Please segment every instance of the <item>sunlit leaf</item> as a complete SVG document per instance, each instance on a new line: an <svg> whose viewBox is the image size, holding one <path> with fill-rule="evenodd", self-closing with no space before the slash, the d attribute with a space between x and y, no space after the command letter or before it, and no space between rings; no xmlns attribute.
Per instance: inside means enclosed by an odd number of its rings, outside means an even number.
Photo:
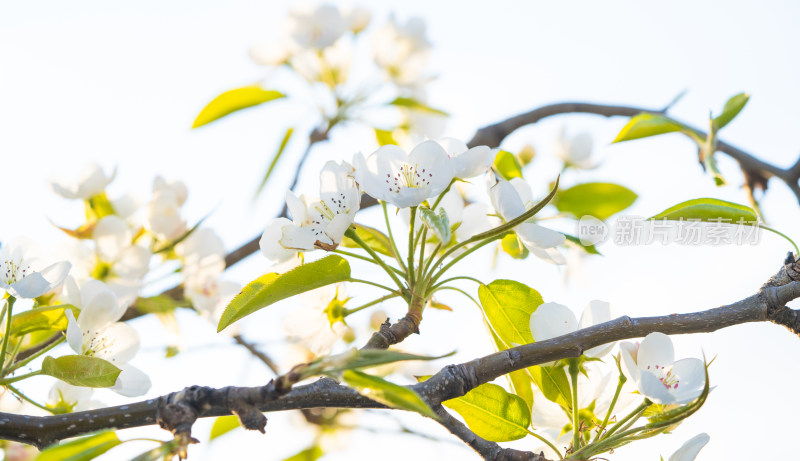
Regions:
<svg viewBox="0 0 800 461"><path fill-rule="evenodd" d="M323 450L318 445L314 445L291 456L283 460L286 461L315 461L323 456L324 454Z"/></svg>
<svg viewBox="0 0 800 461"><path fill-rule="evenodd" d="M736 224L747 225L755 225L758 221L757 215L752 208L734 203L722 200L710 198L701 198L686 201L669 208L650 218L653 220L697 220L703 222L720 222L720 219Z"/></svg>
<svg viewBox="0 0 800 461"><path fill-rule="evenodd" d="M525 437L528 433L527 429L531 422L531 416L528 405L522 398L509 393L500 386L488 383L479 386L472 390L462 397L445 401L443 405L454 410L462 417L473 432L484 439L496 442L502 442L515 440Z"/></svg>
<svg viewBox="0 0 800 461"><path fill-rule="evenodd" d="M514 233L510 233L501 239L501 247L504 252L516 259L525 259L529 254L529 250L519 242L518 236Z"/></svg>
<svg viewBox="0 0 800 461"><path fill-rule="evenodd" d="M750 95L747 93L739 93L728 100L724 106L721 114L714 119L714 123L718 131L732 121L735 118L748 102Z"/></svg>
<svg viewBox="0 0 800 461"><path fill-rule="evenodd" d="M213 440L220 436L225 434L241 426L238 416L234 415L227 415L216 418L212 426L209 437L209 441Z"/></svg>
<svg viewBox="0 0 800 461"><path fill-rule="evenodd" d="M346 384L354 388L365 397L393 408L414 411L434 419L439 419L430 407L417 393L410 389L390 382L378 377L373 376L354 370L348 370L343 373L343 378Z"/></svg>
<svg viewBox="0 0 800 461"><path fill-rule="evenodd" d="M487 285L481 285L478 291L479 299L485 315L491 327L501 341L509 347L534 342L529 325L531 316L538 306L543 303L541 295L535 290L519 282L508 280L496 280Z"/></svg>
<svg viewBox="0 0 800 461"><path fill-rule="evenodd" d="M51 306L32 309L12 316L11 329L11 336L21 336L35 331L52 332L66 330L68 322L65 313L67 309L71 310L77 319L81 310L72 305L66 304L63 305Z"/></svg>
<svg viewBox="0 0 800 461"><path fill-rule="evenodd" d="M521 166L516 157L508 151L500 150L496 155L494 162L494 167L499 174L506 180L510 180L517 177L521 178L522 176Z"/></svg>
<svg viewBox="0 0 800 461"><path fill-rule="evenodd" d="M355 223L350 227L355 229L356 234L373 250L384 255L392 257L391 242L388 237L379 230L362 224L357 224ZM360 248L360 246L353 240L346 236L342 240L341 245L348 248Z"/></svg>
<svg viewBox="0 0 800 461"><path fill-rule="evenodd" d="M100 358L81 355L67 355L56 358L46 356L42 364L42 373L59 379L71 385L98 388L110 387L114 385L121 370L109 362Z"/></svg>
<svg viewBox="0 0 800 461"><path fill-rule="evenodd" d="M544 366L527 367L527 369L534 382L547 399L560 405L571 412L571 390L569 380L563 367Z"/></svg>
<svg viewBox="0 0 800 461"><path fill-rule="evenodd" d="M603 221L632 205L638 197L636 193L621 185L610 183L584 183L559 191L552 202L559 211L571 214L577 218L589 215Z"/></svg>
<svg viewBox="0 0 800 461"><path fill-rule="evenodd" d="M158 295L153 297L143 298L138 298L135 304L137 310L143 313L160 313L173 312L177 307L186 306L189 302L177 300L167 295Z"/></svg>
<svg viewBox="0 0 800 461"><path fill-rule="evenodd" d="M172 440L167 442L162 443L158 446L139 455L131 459L130 461L164 461L173 459L173 454L180 448L177 440Z"/></svg>
<svg viewBox="0 0 800 461"><path fill-rule="evenodd" d="M266 274L254 280L245 286L240 293L235 296L222 314L218 327L219 332L236 321L278 301L327 285L348 280L350 276L350 267L348 261L337 255L329 255L319 260L299 266L283 274L273 273Z"/></svg>
<svg viewBox="0 0 800 461"><path fill-rule="evenodd" d="M526 370L516 370L506 375L515 394L525 401L529 409L532 409L533 401L532 380ZM510 347L501 341L494 332L489 328L494 343L498 351L506 350Z"/></svg>
<svg viewBox="0 0 800 461"><path fill-rule="evenodd" d="M615 143L648 137L673 132L682 131L688 129L684 125L663 115L648 113L642 113L631 118L627 124L622 129L613 142Z"/></svg>
<svg viewBox="0 0 800 461"><path fill-rule="evenodd" d="M586 245L582 243L579 238L572 235L564 234L567 240L587 253L597 255L603 255L596 249L595 245Z"/></svg>
<svg viewBox="0 0 800 461"><path fill-rule="evenodd" d="M432 113L437 115L448 116L448 113L438 109L433 108L422 102L414 98L406 97L398 97L387 104L409 109Z"/></svg>
<svg viewBox="0 0 800 461"><path fill-rule="evenodd" d="M96 434L64 442L51 446L44 450L37 456L36 461L86 461L91 460L99 456L122 443L119 439L114 431L105 431Z"/></svg>
<svg viewBox="0 0 800 461"><path fill-rule="evenodd" d="M369 368L395 362L413 360L419 360L428 361L443 358L451 355L455 352L439 356L425 356L407 353L393 350L369 349L360 350L358 349L353 349L343 353L318 359L311 364L321 364L321 373L334 375L346 370Z"/></svg>
<svg viewBox="0 0 800 461"><path fill-rule="evenodd" d="M397 141L394 138L391 130L383 130L378 128L374 128L374 132L378 143L380 146L389 145L397 145Z"/></svg>
<svg viewBox="0 0 800 461"><path fill-rule="evenodd" d="M192 128L194 129L214 121L234 112L251 107L286 96L278 91L266 90L257 85L253 85L226 91L215 98L203 108L193 123Z"/></svg>

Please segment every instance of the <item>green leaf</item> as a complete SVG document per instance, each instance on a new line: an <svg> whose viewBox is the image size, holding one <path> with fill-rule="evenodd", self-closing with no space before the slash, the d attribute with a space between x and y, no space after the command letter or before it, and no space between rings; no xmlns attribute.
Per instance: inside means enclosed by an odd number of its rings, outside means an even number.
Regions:
<svg viewBox="0 0 800 461"><path fill-rule="evenodd" d="M525 246L521 244L516 233L511 233L501 238L501 247L505 253L516 259L525 259L529 254L529 250Z"/></svg>
<svg viewBox="0 0 800 461"><path fill-rule="evenodd" d="M710 198L701 198L686 201L669 208L654 216L648 219L655 220L663 219L679 221L682 220L698 220L702 222L720 222L719 220L730 220L731 224L754 225L759 221L757 215L752 208L734 203L722 200Z"/></svg>
<svg viewBox="0 0 800 461"><path fill-rule="evenodd" d="M203 108L193 123L192 128L197 128L221 118L231 113L277 99L286 96L278 91L266 90L257 85L253 85L227 91L216 97Z"/></svg>
<svg viewBox="0 0 800 461"><path fill-rule="evenodd" d="M571 412L571 389L569 380L563 367L543 366L527 367L527 369L534 382L546 398L551 401L560 405L567 410Z"/></svg>
<svg viewBox="0 0 800 461"><path fill-rule="evenodd" d="M306 264L301 265L283 274L272 273L266 274L252 281L237 294L226 308L221 317L218 327L218 332L240 319L276 302L320 287L348 280L350 276L350 266L345 259L337 255L329 255L319 260Z"/></svg>
<svg viewBox="0 0 800 461"><path fill-rule="evenodd" d="M438 238L445 245L451 241L451 233L449 219L444 208L438 207L437 213L426 207L419 207L418 210L419 215L422 221Z"/></svg>
<svg viewBox="0 0 800 461"><path fill-rule="evenodd" d="M96 434L64 442L51 446L44 450L37 456L36 461L86 461L91 460L99 456L122 443L119 439L114 431L105 431Z"/></svg>
<svg viewBox="0 0 800 461"><path fill-rule="evenodd" d="M80 386L98 388L110 387L114 385L121 370L109 362L100 358L81 355L69 355L56 358L46 356L42 364L42 373L54 377L74 386Z"/></svg>
<svg viewBox="0 0 800 461"><path fill-rule="evenodd" d="M344 381L350 386L354 388L362 395L370 399L388 406L392 408L402 409L416 412L434 419L439 419L430 407L417 393L410 389L387 381L381 378L373 376L354 370L346 370L343 374Z"/></svg>
<svg viewBox="0 0 800 461"><path fill-rule="evenodd" d="M532 408L533 402L532 379L526 370L516 370L506 375L515 394L523 399L526 403L529 410ZM496 333L489 328L490 333L498 351L506 350L510 347L504 343L497 337Z"/></svg>
<svg viewBox="0 0 800 461"><path fill-rule="evenodd" d="M283 461L315 461L323 456L324 454L323 450L317 445L312 446L299 452L298 453L287 458Z"/></svg>
<svg viewBox="0 0 800 461"><path fill-rule="evenodd" d="M528 434L528 427L531 421L531 414L525 401L521 398L506 391L500 386L488 383L477 387L461 397L443 402L443 405L454 410L461 416L472 431L479 436L490 441L501 442L516 440L522 438Z"/></svg>
<svg viewBox="0 0 800 461"><path fill-rule="evenodd" d="M602 221L632 205L638 197L636 193L621 185L610 183L583 183L558 192L552 202L559 211L572 214L577 218L587 215L591 215Z"/></svg>
<svg viewBox="0 0 800 461"><path fill-rule="evenodd" d="M519 282L508 280L496 280L487 285L480 285L479 290L479 299L485 315L490 325L499 338L506 346L511 347L517 345L532 343L533 339L530 329L530 318L532 314L543 301L541 295L535 290Z"/></svg>
<svg viewBox="0 0 800 461"><path fill-rule="evenodd" d="M11 327L11 336L21 336L36 331L62 331L66 330L68 323L67 318L65 314L67 309L71 310L76 318L79 316L80 310L74 306L69 304L51 306L40 308L35 308L12 316Z"/></svg>
<svg viewBox="0 0 800 461"><path fill-rule="evenodd" d="M627 124L622 129L613 142L614 143L626 141L648 137L672 132L683 131L687 129L684 125L663 115L648 113L642 113L631 118Z"/></svg>
<svg viewBox="0 0 800 461"><path fill-rule="evenodd" d="M414 360L422 360L429 361L447 357L454 354L454 352L439 356L425 356L401 352L393 350L365 349L367 350L352 349L343 353L318 359L312 363L309 367L314 374L317 374L316 368L320 369L319 373L333 375L341 372L347 370L368 368L390 363L401 361Z"/></svg>
<svg viewBox="0 0 800 461"><path fill-rule="evenodd" d="M719 130L728 124L735 118L748 102L750 95L747 93L739 93L728 100L724 106L721 114L714 119L714 124L716 125L716 129Z"/></svg>
<svg viewBox="0 0 800 461"><path fill-rule="evenodd" d="M173 459L175 453L180 448L178 440L173 440L161 443L160 445L133 458L129 461L161 461Z"/></svg>
<svg viewBox="0 0 800 461"><path fill-rule="evenodd" d="M567 234L564 234L567 240L578 247L582 249L587 253L597 255L603 255L596 249L595 245L585 245L581 242L579 238L575 236Z"/></svg>
<svg viewBox="0 0 800 461"><path fill-rule="evenodd" d="M216 418L211 429L209 437L209 442L220 436L225 434L241 426L238 416L234 415L229 415Z"/></svg>
<svg viewBox="0 0 800 461"><path fill-rule="evenodd" d="M494 167L496 170L504 179L509 181L514 178L522 178L521 166L516 157L508 151L500 150L497 154L494 161Z"/></svg>
<svg viewBox="0 0 800 461"><path fill-rule="evenodd" d="M432 113L437 115L448 116L448 113L438 109L433 108L414 98L404 97L398 97L387 104L409 109Z"/></svg>
<svg viewBox="0 0 800 461"><path fill-rule="evenodd" d="M258 196L265 186L270 176L277 164L280 158L284 152L287 145L293 133L294 128L290 127L286 132L283 137L278 149L271 162L264 176L255 193L255 196Z"/></svg>
<svg viewBox="0 0 800 461"><path fill-rule="evenodd" d="M383 130L378 128L374 128L374 132L378 143L380 146L389 145L397 145L397 141L394 138L391 130Z"/></svg>
<svg viewBox="0 0 800 461"><path fill-rule="evenodd" d="M167 295L158 295L153 297L143 298L138 298L135 304L137 310L143 313L166 313L173 312L176 308L187 305L188 301L179 301Z"/></svg>
<svg viewBox="0 0 800 461"><path fill-rule="evenodd" d="M365 225L355 223L350 227L355 229L356 234L372 249L377 252L393 258L394 256L392 252L391 242L388 237L379 230ZM355 241L346 236L342 240L341 245L347 248L362 248Z"/></svg>

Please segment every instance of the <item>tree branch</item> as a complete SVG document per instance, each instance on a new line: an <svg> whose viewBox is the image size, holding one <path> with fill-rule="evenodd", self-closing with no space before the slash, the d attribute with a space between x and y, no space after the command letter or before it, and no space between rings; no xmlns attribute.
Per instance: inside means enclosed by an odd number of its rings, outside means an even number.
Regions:
<svg viewBox="0 0 800 461"><path fill-rule="evenodd" d="M448 365L426 381L409 387L421 395L441 417L441 424L488 460L542 459L540 455L501 449L494 442L484 441L439 407L443 401L462 396L476 387L512 371L561 359L580 356L586 349L616 341L641 337L656 331L668 334L684 334L714 331L742 323L768 321L784 326L800 337L800 313L785 306L787 302L800 297L800 266L793 258L753 295L737 302L700 312L634 319L627 316L556 338L520 346L457 365ZM36 445L40 448L66 438L102 429L120 429L158 424L178 435L189 436L192 423L198 418L238 413L244 427L263 431L266 421L261 412L322 407L355 408L386 408L331 379L324 378L308 385L292 387L298 376L290 372L261 387L229 387L218 389L195 386L157 398L133 404L54 416L38 417L0 413L0 438Z"/></svg>

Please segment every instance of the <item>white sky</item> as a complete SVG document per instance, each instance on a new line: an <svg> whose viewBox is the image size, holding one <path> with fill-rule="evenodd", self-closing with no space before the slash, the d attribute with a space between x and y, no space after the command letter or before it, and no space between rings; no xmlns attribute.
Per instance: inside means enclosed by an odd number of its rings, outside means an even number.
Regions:
<svg viewBox="0 0 800 461"><path fill-rule="evenodd" d="M207 223L219 231L230 249L256 234L279 208L299 146L284 160L268 197L253 204L250 198L273 151L288 124L302 122L304 112L281 105L252 109L192 133L188 126L205 103L221 91L260 80L265 70L248 61L248 46L275 36L290 2L138 1L134 2L73 1L0 2L0 183L5 191L0 237L25 234L50 244L57 235L47 220L74 224L81 209L58 198L46 188L46 178L94 160L120 170L111 195L135 189L146 196L155 173L187 182L190 193L186 211L191 222L214 210ZM689 92L671 114L703 128L709 108L717 112L729 95L748 90L753 97L742 115L723 131L722 138L772 163L788 167L796 158L800 71L796 61L798 6L791 2L561 2L552 4L503 1L487 2L373 1L375 23L382 23L391 9L401 18L420 14L426 19L434 49L432 68L439 78L430 88L431 102L454 115L446 134L469 140L476 128L548 103L569 100L661 107L686 88ZM607 257L587 260L585 286L564 286L562 271L533 259L522 262L503 261L492 275L481 269L483 279L512 278L536 287L547 301L558 301L579 310L591 299L609 300L618 314L641 316L695 311L729 303L751 294L779 267L789 246L772 235L763 235L759 246L693 247L603 247ZM767 459L781 456L795 425L783 398L795 391L800 371L791 365L800 358L800 341L778 326L763 324L737 326L717 333L674 338L678 356L717 356L710 375L716 388L705 407L673 434L618 450L611 459L659 459L700 431L712 436L699 459L724 459L747 453ZM587 116L553 118L515 134L503 145L512 151L531 141L540 155L525 176L540 193L559 168L551 153L554 136L563 125L573 132L591 130L602 166L595 171L566 175L564 185L593 180L618 181L641 195L629 213L648 216L684 199L709 196L745 203L735 163L720 159L733 186L718 189L701 173L692 145L678 136L608 146L624 121ZM154 396L190 385L259 384L269 377L264 368L189 314L180 316L187 346L212 344L163 361L164 329L152 318L133 322L143 337L144 349L134 363L152 374ZM454 313L426 313L422 336L406 341L413 350L436 353L458 348L460 361L491 352L480 321L476 307L453 296ZM310 434L288 422L286 415L271 415L266 434L237 434L193 449L192 456L204 460L257 451L266 459L281 459L303 448ZM352 450L325 459L363 459L379 453L382 459L406 459L412 449L419 459L465 456L471 453L455 444L357 431L352 436ZM762 207L771 225L798 239L798 204L786 187L774 180ZM252 317L244 332L280 358L280 320L292 307L284 302ZM311 163L373 149L374 140L358 131L338 137L315 153ZM256 256L232 270L231 277L244 282L263 273L267 263ZM434 423L403 414L403 422L447 440L453 440ZM392 421L379 413L362 416L361 423L390 427ZM299 188L316 190L316 167L312 164ZM531 450L539 445L531 438L510 445ZM132 431L166 439L167 434L158 429ZM43 378L30 388L44 392L50 384ZM111 393L98 393L108 404L121 401ZM397 305L385 307L395 319L402 311ZM196 425L201 440L210 424ZM375 213L366 212L357 219L366 223Z"/></svg>

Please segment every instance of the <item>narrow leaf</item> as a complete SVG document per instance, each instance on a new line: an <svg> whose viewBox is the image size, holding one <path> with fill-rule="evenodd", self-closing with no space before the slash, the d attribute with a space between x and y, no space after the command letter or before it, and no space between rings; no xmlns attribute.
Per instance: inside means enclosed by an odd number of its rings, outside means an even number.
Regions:
<svg viewBox="0 0 800 461"><path fill-rule="evenodd" d="M197 128L221 118L231 113L277 99L286 96L278 91L266 90L257 85L253 85L226 91L215 98L204 107L193 122L192 129Z"/></svg>
<svg viewBox="0 0 800 461"><path fill-rule="evenodd" d="M432 113L437 115L448 116L448 113L438 109L433 108L418 100L414 98L404 97L399 97L387 104L409 109Z"/></svg>
<svg viewBox="0 0 800 461"><path fill-rule="evenodd" d="M320 287L348 280L350 276L350 266L345 259L337 255L329 255L319 260L299 266L290 271L283 274L272 273L266 274L252 281L237 294L226 308L221 317L218 327L218 332L240 319L276 302Z"/></svg>
<svg viewBox="0 0 800 461"><path fill-rule="evenodd" d="M114 431L105 431L96 434L64 442L51 446L43 451L37 456L36 461L86 461L91 460L99 456L122 443L119 439Z"/></svg>
<svg viewBox="0 0 800 461"><path fill-rule="evenodd" d="M627 124L622 129L613 142L614 143L632 140L673 132L681 131L687 128L680 123L665 116L651 113L642 113L631 118Z"/></svg>
<svg viewBox="0 0 800 461"><path fill-rule="evenodd" d="M256 197L261 193L272 173L284 151L294 131L294 127L290 127L284 135L276 153L273 158L264 176L255 193Z"/></svg>
<svg viewBox="0 0 800 461"><path fill-rule="evenodd" d="M662 219L680 221L681 220L698 220L702 222L719 222L720 219L736 224L747 225L755 225L758 221L757 215L753 209L746 206L722 200L710 198L702 198L685 201L669 208L654 216L648 219L654 220L658 220Z"/></svg>
<svg viewBox="0 0 800 461"><path fill-rule="evenodd" d="M114 385L121 370L109 362L100 358L81 355L69 355L56 358L46 356L42 364L42 373L54 377L74 386L80 386L98 388L110 387Z"/></svg>
<svg viewBox="0 0 800 461"><path fill-rule="evenodd" d="M393 258L391 243L388 237L379 230L365 225L355 223L350 227L355 229L356 234L372 249L377 252ZM346 236L342 240L341 245L348 248L360 248L360 246L353 240Z"/></svg>
<svg viewBox="0 0 800 461"><path fill-rule="evenodd" d="M465 421L471 430L484 439L496 442L502 442L516 440L522 438L528 434L527 429L531 421L529 407L523 399L506 391L498 385L488 383L479 386L461 397L443 402L443 405L456 411Z"/></svg>
<svg viewBox="0 0 800 461"><path fill-rule="evenodd" d="M430 407L417 393L410 389L387 381L381 378L373 376L354 370L348 370L343 373L343 380L350 386L354 388L365 397L393 408L402 409L416 412L434 419L439 419Z"/></svg>
<svg viewBox="0 0 800 461"><path fill-rule="evenodd" d="M212 426L209 437L209 442L220 436L225 434L241 426L238 416L234 415L227 415L216 418Z"/></svg>
<svg viewBox="0 0 800 461"><path fill-rule="evenodd" d="M559 191L553 199L553 203L559 211L569 213L578 218L588 215L593 216L602 221L632 205L638 197L636 193L621 185L610 183L584 183Z"/></svg>
<svg viewBox="0 0 800 461"><path fill-rule="evenodd" d="M537 307L543 303L541 295L535 290L519 282L508 280L496 280L487 285L480 285L479 290L479 299L485 315L492 329L506 346L510 347L534 342L530 329L530 317Z"/></svg>
<svg viewBox="0 0 800 461"><path fill-rule="evenodd" d="M521 166L515 156L508 151L500 150L497 154L494 161L494 167L496 170L504 179L509 181L514 178L522 178Z"/></svg>
<svg viewBox="0 0 800 461"><path fill-rule="evenodd" d="M724 106L721 114L714 119L714 123L716 127L718 131L733 120L745 106L749 100L750 95L747 93L739 93L728 100Z"/></svg>

